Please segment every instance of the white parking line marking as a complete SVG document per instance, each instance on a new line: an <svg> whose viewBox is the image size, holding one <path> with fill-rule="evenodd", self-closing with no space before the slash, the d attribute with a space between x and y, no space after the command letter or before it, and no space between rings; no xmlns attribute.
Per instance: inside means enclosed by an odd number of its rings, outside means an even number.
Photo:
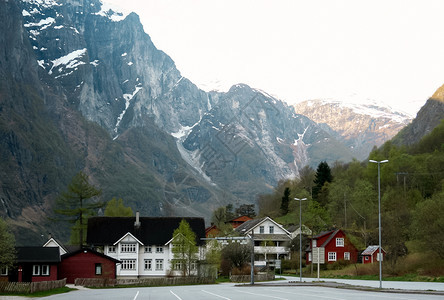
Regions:
<svg viewBox="0 0 444 300"><path fill-rule="evenodd" d="M134 298L132 299L135 300L136 300L139 294L139 292L138 290Z"/></svg>
<svg viewBox="0 0 444 300"><path fill-rule="evenodd" d="M291 292L287 292L280 290L269 290L272 291L288 294L297 295L306 296L322 298L328 299L343 300L347 300L343 298L337 298L329 296L325 296L317 295L313 293L314 294L306 294L298 292L299 293Z"/></svg>
<svg viewBox="0 0 444 300"><path fill-rule="evenodd" d="M251 294L252 295L264 297L276 299L286 300L290 300L286 298L284 298L274 296L272 296L261 294L254 293L242 291L238 291L241 293Z"/></svg>
<svg viewBox="0 0 444 300"><path fill-rule="evenodd" d="M232 300L229 298L228 298L212 293L204 290L201 290L204 292L217 297L228 300Z"/></svg>
<svg viewBox="0 0 444 300"><path fill-rule="evenodd" d="M170 293L174 295L177 299L182 300L182 299L171 290L170 289Z"/></svg>

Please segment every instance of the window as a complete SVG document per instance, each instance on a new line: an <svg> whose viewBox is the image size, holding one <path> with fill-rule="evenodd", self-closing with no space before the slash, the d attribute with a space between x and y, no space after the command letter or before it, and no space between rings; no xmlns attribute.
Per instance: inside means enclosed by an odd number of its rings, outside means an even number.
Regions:
<svg viewBox="0 0 444 300"><path fill-rule="evenodd" d="M144 262L144 269L147 270L152 270L152 260L150 259L145 259Z"/></svg>
<svg viewBox="0 0 444 300"><path fill-rule="evenodd" d="M122 259L121 269L124 270L135 270L136 266L136 260L134 259Z"/></svg>
<svg viewBox="0 0 444 300"><path fill-rule="evenodd" d="M312 240L312 246L313 248L317 247L317 240Z"/></svg>
<svg viewBox="0 0 444 300"><path fill-rule="evenodd" d="M367 256L365 256L365 260L368 261L369 259L369 257Z"/></svg>
<svg viewBox="0 0 444 300"><path fill-rule="evenodd" d="M163 253L163 247L159 246L157 247L156 248L156 253Z"/></svg>
<svg viewBox="0 0 444 300"><path fill-rule="evenodd" d="M328 252L328 261L336 261L336 252Z"/></svg>
<svg viewBox="0 0 444 300"><path fill-rule="evenodd" d="M269 226L269 233L272 234L274 233L274 226Z"/></svg>
<svg viewBox="0 0 444 300"><path fill-rule="evenodd" d="M344 252L344 260L350 260L350 252Z"/></svg>
<svg viewBox="0 0 444 300"><path fill-rule="evenodd" d="M163 259L156 259L156 270L163 270Z"/></svg>
<svg viewBox="0 0 444 300"><path fill-rule="evenodd" d="M102 264L100 263L95 263L95 275L101 275L102 273Z"/></svg>
<svg viewBox="0 0 444 300"><path fill-rule="evenodd" d="M308 261L310 261L311 263L312 259L312 254L310 251L308 254Z"/></svg>
<svg viewBox="0 0 444 300"><path fill-rule="evenodd" d="M261 234L263 234L265 230L264 231L264 226L260 226L259 229L261 230L259 230Z"/></svg>
<svg viewBox="0 0 444 300"><path fill-rule="evenodd" d="M136 244L132 244L134 243L130 244L121 244L121 252L124 253L135 253L136 251Z"/></svg>
<svg viewBox="0 0 444 300"><path fill-rule="evenodd" d="M336 247L344 247L344 238L336 238Z"/></svg>
<svg viewBox="0 0 444 300"><path fill-rule="evenodd" d="M145 249L145 253L151 253L152 251L152 247L150 246L146 246Z"/></svg>
<svg viewBox="0 0 444 300"><path fill-rule="evenodd" d="M174 270L182 270L182 262L178 261L180 262L175 262L174 265Z"/></svg>
<svg viewBox="0 0 444 300"><path fill-rule="evenodd" d="M40 275L40 265L33 265L33 275Z"/></svg>
<svg viewBox="0 0 444 300"><path fill-rule="evenodd" d="M197 263L196 262L192 262L191 265L191 270L196 270L197 268Z"/></svg>
<svg viewBox="0 0 444 300"><path fill-rule="evenodd" d="M8 269L7 267L4 267L0 268L0 275L6 276L7 274L8 276Z"/></svg>
<svg viewBox="0 0 444 300"><path fill-rule="evenodd" d="M116 251L116 246L114 245L110 246L108 246L108 252L111 253L115 253Z"/></svg>
<svg viewBox="0 0 444 300"><path fill-rule="evenodd" d="M42 265L41 268L41 275L45 276L49 276L50 272L50 268L49 265Z"/></svg>

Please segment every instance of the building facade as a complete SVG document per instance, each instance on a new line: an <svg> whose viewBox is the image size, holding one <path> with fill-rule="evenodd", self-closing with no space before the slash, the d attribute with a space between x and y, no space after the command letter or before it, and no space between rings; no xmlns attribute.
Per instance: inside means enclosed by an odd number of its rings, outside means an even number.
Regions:
<svg viewBox="0 0 444 300"><path fill-rule="evenodd" d="M197 265L198 261L204 259L204 249L205 227L203 218L182 218L176 217L172 218L164 217L139 217L138 212L135 217L93 217L88 220L88 224L87 243L97 251L120 261L117 266L116 273L117 277L128 278L153 277L158 277L170 275L181 275L182 266L178 263L171 263L174 258L173 249L173 231L178 228L182 219L186 220L196 235L196 241L194 241L198 246L199 250L196 256L196 262L192 264L192 274L197 274Z"/></svg>

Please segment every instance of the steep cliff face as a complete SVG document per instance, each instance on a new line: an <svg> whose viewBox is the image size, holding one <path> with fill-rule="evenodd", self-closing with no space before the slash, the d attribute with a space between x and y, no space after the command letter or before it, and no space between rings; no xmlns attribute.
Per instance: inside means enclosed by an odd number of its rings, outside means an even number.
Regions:
<svg viewBox="0 0 444 300"><path fill-rule="evenodd" d="M320 126L306 117L295 113L291 107L261 91L237 84L228 93L205 93L180 74L170 57L155 47L143 29L136 14L125 16L108 9L96 0L22 0L0 2L0 77L0 131L1 143L0 202L1 214L9 217L22 242L39 237L41 232L50 231L60 236L67 235L63 227L49 223L46 218L57 196L67 185L75 173L82 170L89 174L92 182L103 190L103 201L120 196L129 205L147 215L209 216L216 207L230 203L254 203L257 194L267 192L281 179L297 177L301 168L308 164L314 167L321 161L351 160L351 152L334 137L335 131L326 126Z"/></svg>
<svg viewBox="0 0 444 300"><path fill-rule="evenodd" d="M395 145L412 145L418 142L426 135L432 131L440 122L444 117L444 85L439 88L420 110L417 114L416 118L409 125L399 132L392 141Z"/></svg>
<svg viewBox="0 0 444 300"><path fill-rule="evenodd" d="M368 155L374 146L378 147L398 133L401 129L411 122L411 118L404 114L390 109L373 104L362 105L356 104L349 104L337 101L314 100L310 100L299 103L294 106L297 113L303 114L318 123L325 124L334 131L328 131L345 144L357 159L365 159Z"/></svg>

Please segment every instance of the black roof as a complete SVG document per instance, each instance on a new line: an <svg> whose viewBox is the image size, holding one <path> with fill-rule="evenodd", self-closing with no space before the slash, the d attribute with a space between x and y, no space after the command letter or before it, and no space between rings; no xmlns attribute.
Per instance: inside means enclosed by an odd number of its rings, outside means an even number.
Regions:
<svg viewBox="0 0 444 300"><path fill-rule="evenodd" d="M61 258L62 260L72 256L76 255L80 253L85 253L89 252L97 256L99 256L107 259L116 263L120 263L121 261L114 258L106 255L102 253L96 251L92 249L84 248L83 249L79 249L75 251L67 253L61 256Z"/></svg>
<svg viewBox="0 0 444 300"><path fill-rule="evenodd" d="M60 262L60 253L58 247L17 247L17 262L20 263L28 263L26 262L33 263L56 263Z"/></svg>
<svg viewBox="0 0 444 300"><path fill-rule="evenodd" d="M141 242L145 245L165 245L172 237L174 230L178 228L182 219L185 219L189 224L191 228L196 235L196 241L197 245L201 245L205 242L201 239L205 237L205 224L203 218L189 217L140 217L140 228L135 228L135 217L92 217L88 219L87 239L87 243L94 246L103 245L111 245L115 243L129 232Z"/></svg>

